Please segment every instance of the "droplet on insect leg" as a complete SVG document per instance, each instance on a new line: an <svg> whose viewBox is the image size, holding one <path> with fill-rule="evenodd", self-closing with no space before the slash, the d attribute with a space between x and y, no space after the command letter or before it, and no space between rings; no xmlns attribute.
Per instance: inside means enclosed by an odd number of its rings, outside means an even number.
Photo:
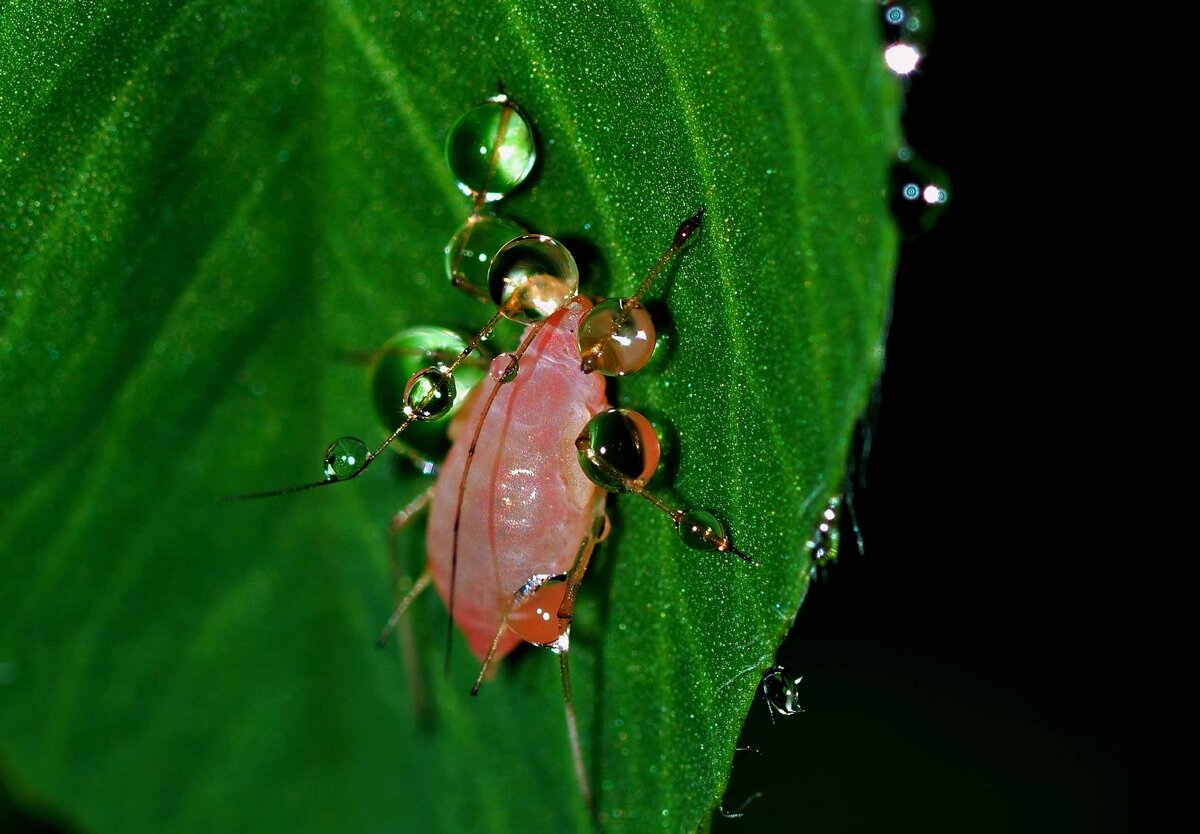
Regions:
<svg viewBox="0 0 1200 834"><path fill-rule="evenodd" d="M405 394L413 377L433 363L449 363L464 350L468 339L450 329L428 326L419 326L403 330L385 343L376 353L376 358L371 370L371 384L376 411L383 427L389 432L404 421L407 402ZM426 457L440 459L449 447L445 427L436 424L415 422L404 433L404 443L418 450ZM454 371L455 403L446 417L452 417L475 385L483 379L485 370L481 363L464 362Z"/></svg>
<svg viewBox="0 0 1200 834"><path fill-rule="evenodd" d="M360 439L348 436L339 438L331 443L326 449L324 473L327 480L335 481L345 478L362 468L367 459L368 449L365 443Z"/></svg>
<svg viewBox="0 0 1200 834"><path fill-rule="evenodd" d="M489 376L494 380L503 383L508 383L515 379L519 370L519 358L513 353L504 353L497 356L492 362L489 369Z"/></svg>
<svg viewBox="0 0 1200 834"><path fill-rule="evenodd" d="M536 576L516 596L513 607L506 620L509 627L525 641L536 645L547 646L554 644L570 625L570 619L561 619L558 615L568 588L567 583L559 577Z"/></svg>
<svg viewBox="0 0 1200 834"><path fill-rule="evenodd" d="M454 378L441 367L431 366L420 371L411 378L404 393L405 413L421 420L432 420L447 415L454 404L456 396L456 389Z"/></svg>
<svg viewBox="0 0 1200 834"><path fill-rule="evenodd" d="M488 295L488 269L493 256L509 241L526 233L525 229L516 223L506 219L489 215L471 217L455 234L445 248L447 276L452 283L465 283L469 289L486 299Z"/></svg>
<svg viewBox="0 0 1200 834"><path fill-rule="evenodd" d="M579 278L577 265L570 251L559 241L544 235L530 234L510 240L495 255L489 268L488 280L489 294L503 316L518 323L527 324L547 318L577 295Z"/></svg>
<svg viewBox="0 0 1200 834"><path fill-rule="evenodd" d="M711 551L719 549L720 543L728 541L724 527L714 515L704 509L688 509L679 513L676 517L676 530L683 543L690 548L701 551Z"/></svg>
<svg viewBox="0 0 1200 834"><path fill-rule="evenodd" d="M577 334L581 357L581 370L586 373L597 371L608 376L620 376L638 371L649 361L654 349L656 338L655 328L649 312L634 300L617 298L598 303L585 317Z"/></svg>
<svg viewBox="0 0 1200 834"><path fill-rule="evenodd" d="M530 122L507 96L499 95L471 109L458 120L448 135L446 150L447 161L463 192L471 196L481 195L487 203L499 199L520 185L531 171L536 159L536 143Z"/></svg>
<svg viewBox="0 0 1200 834"><path fill-rule="evenodd" d="M580 466L587 477L602 488L614 492L628 491L631 481L642 486L652 477L658 465L660 454L658 439L649 421L635 410L613 408L600 412L591 418L576 441Z"/></svg>

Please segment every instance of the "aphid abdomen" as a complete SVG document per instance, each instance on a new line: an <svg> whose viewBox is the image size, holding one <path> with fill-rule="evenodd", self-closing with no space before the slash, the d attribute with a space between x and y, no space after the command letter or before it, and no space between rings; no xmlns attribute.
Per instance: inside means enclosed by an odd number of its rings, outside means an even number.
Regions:
<svg viewBox="0 0 1200 834"><path fill-rule="evenodd" d="M534 576L564 574L570 570L581 542L593 522L594 503L604 497L578 466L575 440L591 416L607 407L602 376L582 374L576 337L581 318L591 304L579 298L551 316L521 359L516 379L502 386L485 417L463 496L458 536L458 558L453 615L475 656L484 658L516 591ZM463 422L439 476L431 504L427 540L428 567L440 597L449 605L452 552L459 491L469 449L492 383L486 380L467 403ZM513 632L503 634L495 655L497 660L522 641Z"/></svg>

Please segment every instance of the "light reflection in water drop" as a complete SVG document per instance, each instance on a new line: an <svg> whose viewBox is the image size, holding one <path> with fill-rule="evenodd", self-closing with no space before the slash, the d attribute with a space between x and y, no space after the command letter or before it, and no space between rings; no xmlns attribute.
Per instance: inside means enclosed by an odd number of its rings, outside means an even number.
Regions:
<svg viewBox="0 0 1200 834"><path fill-rule="evenodd" d="M906 43L896 43L887 47L884 54L884 58L887 65L893 72L899 75L908 75L916 69L921 58L920 54L916 48Z"/></svg>

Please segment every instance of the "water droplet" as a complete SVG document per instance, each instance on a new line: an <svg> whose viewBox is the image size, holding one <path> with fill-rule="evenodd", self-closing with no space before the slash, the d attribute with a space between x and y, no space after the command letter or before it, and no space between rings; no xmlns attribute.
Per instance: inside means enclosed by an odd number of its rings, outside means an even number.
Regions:
<svg viewBox="0 0 1200 834"><path fill-rule="evenodd" d="M767 670L764 674L760 685L772 715L790 716L803 712L798 702L798 686L803 676L792 679L786 675L783 667L776 665Z"/></svg>
<svg viewBox="0 0 1200 834"><path fill-rule="evenodd" d="M885 7L883 13L883 20L886 36L891 42L903 39L914 42L919 46L928 45L932 31L932 15L927 0L911 0L901 3L884 0L880 4Z"/></svg>
<svg viewBox="0 0 1200 834"><path fill-rule="evenodd" d="M936 204L945 203L948 198L948 192L935 184L929 184L921 191L922 197L927 204Z"/></svg>
<svg viewBox="0 0 1200 834"><path fill-rule="evenodd" d="M509 241L524 234L526 230L516 223L500 217L485 215L472 217L457 231L445 248L447 277L453 282L463 282L483 296L487 297L489 265L494 255Z"/></svg>
<svg viewBox="0 0 1200 834"><path fill-rule="evenodd" d="M619 492L626 490L626 479L644 484L651 478L659 462L660 450L656 434L648 420L636 411L612 408L598 413L591 418L576 442L580 466L590 480L609 491Z"/></svg>
<svg viewBox="0 0 1200 834"><path fill-rule="evenodd" d="M545 235L530 234L511 240L497 252L490 265L488 283L490 296L501 312L508 319L526 324L543 319L551 315L577 294L579 277L576 262L570 252L563 244Z"/></svg>
<svg viewBox="0 0 1200 834"><path fill-rule="evenodd" d="M326 448L324 473L327 480L340 480L351 476L365 465L368 453L368 449L365 443L358 438L346 436L335 440Z"/></svg>
<svg viewBox="0 0 1200 834"><path fill-rule="evenodd" d="M719 542L728 540L724 527L714 515L706 510L693 508L685 511L678 516L676 523L676 529L680 539L689 548L700 551L713 551L718 549Z"/></svg>
<svg viewBox="0 0 1200 834"><path fill-rule="evenodd" d="M908 75L915 71L920 61L923 56L914 45L902 42L889 45L885 50L884 59L889 69L899 75Z"/></svg>
<svg viewBox="0 0 1200 834"><path fill-rule="evenodd" d="M381 423L389 433L405 420L405 392L412 377L432 364L450 364L466 346L467 339L454 331L439 327L421 326L404 330L385 343L376 354L370 373L374 404ZM404 434L404 443L432 459L441 459L449 445L444 426L418 423L410 426ZM476 384L484 378L484 368L481 363L469 360L459 365L455 372L456 398L448 416L452 416Z"/></svg>
<svg viewBox="0 0 1200 834"><path fill-rule="evenodd" d="M454 378L446 370L444 366L431 366L416 373L409 381L404 393L405 413L413 416L419 420L433 420L446 416L452 410L456 397L456 387Z"/></svg>
<svg viewBox="0 0 1200 834"><path fill-rule="evenodd" d="M840 540L839 523L841 500L840 496L834 496L829 501L819 520L817 525L806 544L806 548L817 564L825 565L836 560Z"/></svg>
<svg viewBox="0 0 1200 834"><path fill-rule="evenodd" d="M497 356L490 365L489 376L494 380L504 383L509 383L517 377L519 369L519 361L517 355L510 353L504 353Z"/></svg>
<svg viewBox="0 0 1200 834"><path fill-rule="evenodd" d="M616 298L601 302L591 309L582 321L577 337L582 359L581 367L584 372L598 371L606 376L620 376L638 371L649 361L655 347L656 333L650 314L639 304L628 299Z"/></svg>
<svg viewBox="0 0 1200 834"><path fill-rule="evenodd" d="M893 213L903 230L910 235L929 231L943 214L951 197L951 191L946 173L925 161L910 148L906 146L897 151L897 162L893 168L892 177L893 188L892 207Z"/></svg>
<svg viewBox="0 0 1200 834"><path fill-rule="evenodd" d="M506 96L499 95L473 108L460 118L448 135L446 149L447 161L462 190L470 196L482 193L488 202L499 199L518 186L530 173L536 158L536 144L530 122Z"/></svg>

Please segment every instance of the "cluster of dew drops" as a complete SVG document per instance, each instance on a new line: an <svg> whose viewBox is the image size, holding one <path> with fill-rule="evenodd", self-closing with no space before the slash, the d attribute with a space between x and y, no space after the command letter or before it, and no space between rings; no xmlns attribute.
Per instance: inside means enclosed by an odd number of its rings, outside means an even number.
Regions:
<svg viewBox="0 0 1200 834"><path fill-rule="evenodd" d="M893 187L897 198L893 200L893 211L909 231L927 231L936 220L950 196L944 173L923 160L909 146L902 146L897 152ZM910 84L919 76L922 62L927 54L932 32L932 19L925 0L897 3L890 0L880 0L885 37L884 61L889 70Z"/></svg>
<svg viewBox="0 0 1200 834"><path fill-rule="evenodd" d="M452 286L495 307L495 316L472 340L441 329L417 328L400 334L385 345L372 373L381 420L392 435L374 452L358 437L340 437L326 448L324 463L325 483L354 478L410 424L449 418L458 409L467 391L482 378L464 360L479 349L501 317L525 326L542 322L578 295L579 275L575 260L565 245L545 235L533 233L488 208L523 182L536 161L536 142L528 117L502 92L464 113L447 136L446 158L460 188L472 201L471 213L445 247L446 270ZM673 509L641 488L653 474L659 460L658 439L648 419L631 409L611 408L593 416L576 442L579 464L589 479L609 492L635 492L669 515L681 542L693 550L729 552L755 564L731 544L724 525L715 515L701 508ZM655 327L639 298L657 273L700 229L703 207L679 226L671 245L632 298L613 298L598 302L584 316L577 335L582 371L620 377L643 369L654 351ZM498 384L511 383L519 374L519 350L493 358L487 375ZM435 364L415 370L409 363L392 361L405 352L412 357L439 357ZM398 398L386 388L404 386Z"/></svg>

